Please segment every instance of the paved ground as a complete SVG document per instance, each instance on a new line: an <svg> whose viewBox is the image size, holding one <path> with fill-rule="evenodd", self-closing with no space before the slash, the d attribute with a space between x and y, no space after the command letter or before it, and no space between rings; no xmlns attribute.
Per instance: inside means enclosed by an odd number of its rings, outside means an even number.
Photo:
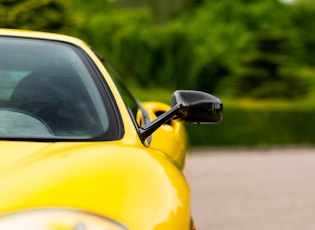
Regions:
<svg viewBox="0 0 315 230"><path fill-rule="evenodd" d="M192 196L192 212L198 230L315 230L315 148L287 148L283 149L255 150L216 150L200 151L192 150L187 159L186 168L186 174L191 184Z"/></svg>

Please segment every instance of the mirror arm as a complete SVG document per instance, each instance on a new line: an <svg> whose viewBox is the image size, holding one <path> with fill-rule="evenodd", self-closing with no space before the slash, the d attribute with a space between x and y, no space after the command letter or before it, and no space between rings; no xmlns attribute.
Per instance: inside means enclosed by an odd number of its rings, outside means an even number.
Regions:
<svg viewBox="0 0 315 230"><path fill-rule="evenodd" d="M162 114L156 118L156 119L140 128L139 131L140 137L144 140L147 138L162 125L166 123L173 117L178 114L178 112L180 109L180 105L175 105L168 111Z"/></svg>

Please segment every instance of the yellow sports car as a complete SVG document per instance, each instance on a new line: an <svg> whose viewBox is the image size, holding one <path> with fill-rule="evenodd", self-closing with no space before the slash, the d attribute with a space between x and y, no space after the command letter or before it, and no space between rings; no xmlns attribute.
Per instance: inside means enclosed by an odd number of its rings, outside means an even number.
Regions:
<svg viewBox="0 0 315 230"><path fill-rule="evenodd" d="M222 104L220 100L209 94L197 91L177 90L172 96L170 106L156 102L139 103L116 75L114 70L80 39L56 34L16 30L0 29L0 197L0 230L28 229L33 230L180 230L194 229L190 211L190 191L183 172L187 139L183 123L216 123L222 120Z"/></svg>

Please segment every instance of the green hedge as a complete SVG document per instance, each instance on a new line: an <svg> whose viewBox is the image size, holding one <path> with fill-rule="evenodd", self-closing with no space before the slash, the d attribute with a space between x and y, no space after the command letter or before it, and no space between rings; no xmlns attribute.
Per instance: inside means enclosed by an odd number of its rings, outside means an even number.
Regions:
<svg viewBox="0 0 315 230"><path fill-rule="evenodd" d="M194 124L185 124L190 140L192 147L198 146L213 147L232 146L260 146L297 145L311 145L315 144L315 115L314 96L304 100L256 100L245 98L236 99L234 98L223 97L216 95L222 100L224 107L222 123L216 124L204 124L200 125ZM161 88L148 88L146 89L132 85L131 90L135 96L142 101L152 101L157 100L169 104L173 91Z"/></svg>
<svg viewBox="0 0 315 230"><path fill-rule="evenodd" d="M260 146L302 144L315 144L315 137L314 133L315 129L315 109L304 110L300 109L296 110L288 109L258 109L234 108L227 108L224 112L224 118L221 123L214 125L196 125L190 124L186 125L192 146Z"/></svg>

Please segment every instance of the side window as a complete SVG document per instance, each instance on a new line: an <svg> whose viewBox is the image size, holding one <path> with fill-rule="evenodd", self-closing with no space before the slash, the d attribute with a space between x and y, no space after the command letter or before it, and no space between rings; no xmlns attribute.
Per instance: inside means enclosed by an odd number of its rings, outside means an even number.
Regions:
<svg viewBox="0 0 315 230"><path fill-rule="evenodd" d="M145 124L150 121L149 117L146 112L142 107L140 103L132 94L119 76L108 62L104 61L103 62L103 63L105 67L111 76L115 83L127 107L133 118L133 119L137 125L139 127ZM139 113L141 113L142 119L136 119L139 118Z"/></svg>

